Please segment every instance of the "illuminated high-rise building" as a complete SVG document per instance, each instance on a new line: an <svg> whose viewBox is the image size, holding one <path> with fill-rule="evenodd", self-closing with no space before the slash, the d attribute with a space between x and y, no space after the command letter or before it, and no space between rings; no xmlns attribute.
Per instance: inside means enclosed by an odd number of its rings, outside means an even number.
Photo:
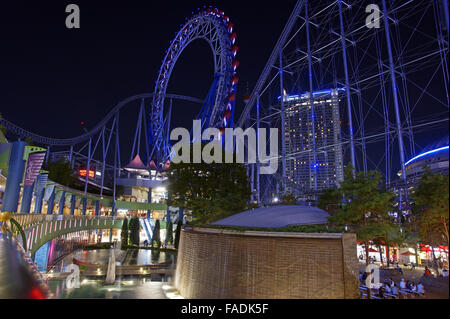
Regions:
<svg viewBox="0 0 450 319"><path fill-rule="evenodd" d="M286 191L305 198L318 193L322 190L336 186L343 180L343 154L341 142L341 127L339 108L340 93L341 89L333 89L314 92L312 97L307 93L299 95L284 96L285 114L285 141L287 158L286 165Z"/></svg>

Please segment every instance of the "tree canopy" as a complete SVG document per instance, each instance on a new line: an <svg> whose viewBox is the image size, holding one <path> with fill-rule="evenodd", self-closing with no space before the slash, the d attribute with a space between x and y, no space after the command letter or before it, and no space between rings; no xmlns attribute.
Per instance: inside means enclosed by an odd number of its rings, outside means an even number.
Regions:
<svg viewBox="0 0 450 319"><path fill-rule="evenodd" d="M246 169L244 164L236 163L225 163L225 152L222 152L222 163L186 163L172 164L168 172L169 185L168 190L170 194L169 205L183 209L193 217L191 224L207 224L234 214L243 211L246 207L251 195Z"/></svg>
<svg viewBox="0 0 450 319"><path fill-rule="evenodd" d="M364 242L367 248L370 241L387 241L390 233L395 233L397 229L388 213L393 210L393 205L394 193L381 189L381 176L378 171L358 172L353 177L353 168L349 165L345 171L345 177L338 190L334 190L346 201L336 209L335 214L329 217L329 222L333 225L346 226L348 231L356 233L358 240ZM330 199L335 200L335 193Z"/></svg>
<svg viewBox="0 0 450 319"><path fill-rule="evenodd" d="M433 173L427 166L424 170L419 184L412 195L414 202L413 212L414 212L418 235L422 242L433 245L445 244L449 246L449 179L448 175L442 175L437 173Z"/></svg>
<svg viewBox="0 0 450 319"><path fill-rule="evenodd" d="M59 161L51 162L47 163L44 167L45 170L49 171L49 175L48 178L53 181L60 184L65 186L69 186L73 187L77 180L74 170L72 168L71 163L63 159L57 160Z"/></svg>

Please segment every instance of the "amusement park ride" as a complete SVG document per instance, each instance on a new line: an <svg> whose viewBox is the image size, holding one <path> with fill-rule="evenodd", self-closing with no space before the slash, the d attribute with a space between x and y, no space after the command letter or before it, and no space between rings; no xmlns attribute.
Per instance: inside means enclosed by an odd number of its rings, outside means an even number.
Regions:
<svg viewBox="0 0 450 319"><path fill-rule="evenodd" d="M367 14L365 1L318 1L298 0L237 122L234 121L239 62L236 57L238 50L236 43L237 36L229 17L218 8L204 8L193 14L179 30L165 54L153 92L132 96L120 102L95 126L78 137L63 139L45 137L34 134L4 119L0 123L10 132L24 139L29 139L47 149L47 160L51 152L65 152L70 162L80 161L85 163L85 173L94 164L101 168L101 189L105 173L113 176L114 187L125 166L121 164L120 131L120 114L131 102L140 101L131 153L129 157L130 163L138 155L144 159L146 169L163 169L170 157L170 132L173 100L189 101L202 105L196 119L201 119L204 127L218 128L221 133L235 126L243 128L279 127L281 137L280 168L278 174L259 177L258 163L247 165L254 199L265 204L285 188L286 167L300 152L308 152L314 155L311 165L311 176L315 180L317 172L316 154L324 150L316 149L314 141L307 150L287 150L285 143L285 99L276 97L342 87L346 95L341 102L341 141L346 161L352 163L356 171L382 167L387 186L396 183L404 188L408 184L404 173L401 181L395 181L391 172L398 168L404 171L407 160L416 154L416 147L421 148L414 137L431 127L448 124L448 42L449 22L447 1L438 0L415 2L382 1L379 10L380 28L369 28L364 24ZM168 84L177 61L185 49L196 39L203 39L210 45L214 59L214 79L205 100L167 93ZM429 102L429 116L416 115L416 105ZM372 151L369 146L382 143L384 152ZM89 174L85 174L86 190Z"/></svg>

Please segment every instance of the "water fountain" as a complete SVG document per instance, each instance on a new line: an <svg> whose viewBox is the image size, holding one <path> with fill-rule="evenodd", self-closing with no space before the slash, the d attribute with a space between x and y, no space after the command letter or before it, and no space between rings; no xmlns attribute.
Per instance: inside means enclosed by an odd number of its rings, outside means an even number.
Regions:
<svg viewBox="0 0 450 319"><path fill-rule="evenodd" d="M108 265L106 278L105 283L107 285L112 285L115 283L116 275L116 268L115 253L115 249L114 245L113 245L110 250L109 260Z"/></svg>

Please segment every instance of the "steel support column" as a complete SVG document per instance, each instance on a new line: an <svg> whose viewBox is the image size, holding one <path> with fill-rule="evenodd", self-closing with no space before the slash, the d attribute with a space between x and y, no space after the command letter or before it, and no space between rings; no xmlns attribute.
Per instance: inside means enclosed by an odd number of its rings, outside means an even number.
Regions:
<svg viewBox="0 0 450 319"><path fill-rule="evenodd" d="M259 135L260 125L260 97L259 92L256 97L256 107L257 127L257 135L256 142L257 140L256 150L258 157L256 163L256 199L258 204L260 204L260 168L259 147L259 139L260 133Z"/></svg>
<svg viewBox="0 0 450 319"><path fill-rule="evenodd" d="M285 133L285 117L284 94L283 71L282 53L282 49L281 47L279 54L279 68L281 98L280 101L281 101L280 105L281 123L281 132L282 136L281 140L282 144L282 190L284 194L286 191L286 156Z"/></svg>
<svg viewBox="0 0 450 319"><path fill-rule="evenodd" d="M345 79L346 95L348 116L349 124L350 146L351 156L351 160L353 167L353 176L355 176L356 165L355 156L354 136L353 129L352 111L351 98L350 85L348 68L346 43L344 27L342 7L342 0L338 0L338 4L340 21L340 34L342 50L342 54L343 58Z"/></svg>
<svg viewBox="0 0 450 319"><path fill-rule="evenodd" d="M315 128L315 118L313 88L313 84L312 77L313 79L312 66L312 61L311 57L312 57L311 51L310 40L310 27L308 7L308 1L306 0L305 3L305 20L306 20L305 24L306 28L307 44L308 66L309 71L308 75L309 81L309 100L311 108L312 136L313 141L312 145L313 159L312 167L313 171L314 191L317 192L317 166L316 151ZM311 162L309 169L311 173Z"/></svg>
<svg viewBox="0 0 450 319"><path fill-rule="evenodd" d="M400 115L399 107L398 94L398 89L396 81L395 72L395 68L392 50L388 17L388 13L385 0L382 0L383 12L383 17L385 29L385 33L389 58L389 66L391 81L394 103L396 120L398 143L400 159L400 163L402 174L402 180L404 185L406 191L406 181L407 183L406 175L405 162L404 147ZM400 204L399 208L401 209L401 204L402 202L401 197L402 191L401 186L399 190L400 198Z"/></svg>

